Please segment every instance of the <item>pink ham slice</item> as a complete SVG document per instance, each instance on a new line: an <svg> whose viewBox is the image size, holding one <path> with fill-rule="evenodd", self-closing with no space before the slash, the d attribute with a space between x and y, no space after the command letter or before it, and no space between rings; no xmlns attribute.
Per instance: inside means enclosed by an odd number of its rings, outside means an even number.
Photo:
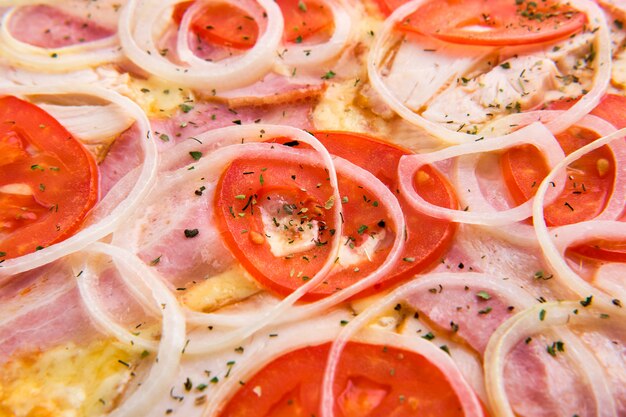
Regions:
<svg viewBox="0 0 626 417"><path fill-rule="evenodd" d="M186 113L182 111L170 118L153 120L152 124L160 149L164 150L186 140L192 140L195 136L207 131L223 127L241 124L261 123L266 124L278 124L296 127L307 131L313 128L311 118L313 103L309 102L301 102L287 105L257 106L245 106L234 109L219 103L191 103Z"/></svg>
<svg viewBox="0 0 626 417"><path fill-rule="evenodd" d="M15 13L10 21L9 29L15 38L23 42L36 46L46 48L58 48L106 38L114 34L116 30L99 25L95 20L84 17L80 17L68 14L54 7L46 5L38 5L20 8Z"/></svg>
<svg viewBox="0 0 626 417"><path fill-rule="evenodd" d="M593 395L576 369L575 365L569 362L563 354L557 351L553 357L547 351L546 346L551 345L553 341L542 336L532 338L528 343L521 341L508 356L505 368L505 386L510 402L517 415L525 417L570 417L575 415L582 416L594 416L596 412Z"/></svg>
<svg viewBox="0 0 626 417"><path fill-rule="evenodd" d="M71 270L60 261L32 271L14 276L8 284L0 289L0 364L14 354L47 349L71 340L89 341L97 333L81 303L80 296Z"/></svg>

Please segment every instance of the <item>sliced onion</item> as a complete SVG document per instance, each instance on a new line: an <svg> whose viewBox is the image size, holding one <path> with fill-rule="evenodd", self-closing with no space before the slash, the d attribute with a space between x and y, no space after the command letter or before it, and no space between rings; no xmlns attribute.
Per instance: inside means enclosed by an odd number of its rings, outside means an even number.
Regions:
<svg viewBox="0 0 626 417"><path fill-rule="evenodd" d="M122 10L119 23L119 37L123 49L128 58L141 68L159 77L183 86L221 91L244 86L258 80L271 69L283 32L283 19L279 8L272 0L259 0L259 4L268 16L264 20L267 24L265 32L258 38L255 46L242 55L225 59L218 62L197 61L193 58L194 66L182 66L173 63L161 54L154 42L156 27L162 27L164 19L169 19L171 7L185 0L129 0Z"/></svg>
<svg viewBox="0 0 626 417"><path fill-rule="evenodd" d="M47 48L35 46L18 40L10 33L9 22L18 8L12 8L4 13L0 25L0 51L12 64L44 72L65 72L119 61L123 56L119 49L117 36L115 35L106 38L58 48Z"/></svg>
<svg viewBox="0 0 626 417"><path fill-rule="evenodd" d="M553 239L555 232L549 231L544 218L543 209L545 202L545 197L551 184L555 183L555 178L563 173L565 167L582 156L615 140L623 138L626 133L626 129L620 129L612 134L602 137L570 154L556 165L539 186L533 202L533 223L538 242L548 263L551 267L557 279L581 298L591 295L595 297L598 303L611 304L611 299L588 283L571 269L557 247Z"/></svg>
<svg viewBox="0 0 626 417"><path fill-rule="evenodd" d="M570 3L574 8L583 12L587 15L588 20L587 24L596 35L594 40L593 49L595 53L595 72L592 87L587 94L583 95L572 107L565 111L562 115L550 122L546 125L554 134L561 133L574 124L596 107L606 92L610 84L612 69L610 32L607 24L606 17L604 13L595 2L587 0L571 0Z"/></svg>
<svg viewBox="0 0 626 417"><path fill-rule="evenodd" d="M328 152L315 137L302 130L285 126L263 125L245 125L225 128L206 133L206 136L214 136L231 143L238 143L247 139L250 143L222 147L206 156L193 165L194 169L180 168L177 172L177 181L185 182L185 178L200 175L210 182L217 181L223 170L223 167L231 161L242 156L249 157L256 155L261 157L271 152L275 155L291 155L295 157L305 158L306 152L269 143L252 143L258 141L263 141L276 137L288 137L310 145L321 157L317 164L322 166L328 171L330 184L333 189L333 196L335 203L332 208L335 220L331 227L337 231L330 242L330 254L323 266L312 278L280 302L264 312L256 313L247 325L231 331L221 338L214 337L203 340L194 340L187 349L189 354L214 351L236 343L277 319L294 303L306 293L320 284L334 266L334 260L338 253L343 227L341 220L342 203L339 193L335 167ZM189 145L198 149L197 145L183 143L175 148L165 166L176 166L180 163L182 155L188 155ZM206 314L202 320L206 323L214 324L221 323L234 328L231 317L217 314ZM117 234L114 239L115 244L124 244L124 238ZM201 318L196 314L196 324ZM199 135L201 141L205 136Z"/></svg>
<svg viewBox="0 0 626 417"><path fill-rule="evenodd" d="M0 270L0 283L4 282L12 275L38 267L79 250L111 233L119 227L133 211L137 209L149 191L156 178L158 155L146 115L134 102L114 92L99 87L87 86L75 86L67 87L58 86L45 88L39 87L10 87L0 88L0 94L10 94L23 96L70 95L85 95L100 98L116 105L124 109L125 113L134 118L140 132L141 144L144 155L143 165L133 176L128 176L119 181L125 185L125 200L109 204L115 193L110 193L93 208L93 216L98 220L65 240L36 252L2 262Z"/></svg>
<svg viewBox="0 0 626 417"><path fill-rule="evenodd" d="M76 280L84 306L93 321L103 333L113 337L120 342L131 346L135 349L140 349L152 352L156 352L158 348L158 343L147 338L138 336L127 330L113 319L101 302L97 294L97 288L99 280L96 273L88 263L84 263L74 270L75 276L79 275ZM137 287L129 287L132 289Z"/></svg>
<svg viewBox="0 0 626 417"><path fill-rule="evenodd" d="M562 159L564 154L557 141L545 127L537 122L503 137L487 139L469 144L463 144L430 153L402 156L398 169L400 181L400 190L407 197L412 207L433 217L447 219L451 221L488 226L502 226L523 220L531 215L532 199L514 208L501 211L481 205L480 209L487 210L487 212L476 211L470 206L468 211L464 211L445 208L429 203L420 196L413 187L413 179L420 167L425 165L459 156L500 150L527 143L532 144L543 151L550 166L554 166ZM561 186L551 190L551 198L555 198L564 186L562 181ZM475 172L458 172L458 177L469 176L475 177Z"/></svg>
<svg viewBox="0 0 626 417"><path fill-rule="evenodd" d="M515 315L498 328L491 338L485 353L485 381L491 407L495 415L506 417L516 417L507 397L504 384L504 369L507 356L519 342L524 340L528 336L568 324L590 314L587 309L581 309L579 304L572 301L562 303L546 303L537 305ZM617 415L615 404L607 379L601 370L602 368L595 357L575 335L566 329L559 327L557 331L559 336L567 345L567 350L564 354L568 355L583 373L587 380L587 384L593 392L598 416L607 417ZM578 314L574 314L573 310L578 310Z"/></svg>
<svg viewBox="0 0 626 417"><path fill-rule="evenodd" d="M42 103L38 106L50 114L56 119L74 136L85 144L98 142L104 139L115 137L119 135L133 124L134 119L126 114L120 107L112 104L103 106L90 105L76 106L65 106Z"/></svg>
<svg viewBox="0 0 626 417"><path fill-rule="evenodd" d="M480 156L472 156L460 158L456 166L455 179L456 188L460 199L463 204L477 211L489 212L495 210L480 191L478 180L475 174ZM623 210L623 203L626 198L626 144L622 141L614 141L608 145L614 154L616 166L616 176L610 198L604 210L597 218L602 219L616 219ZM536 111L524 113L519 113L502 118L487 126L485 130L492 134L505 135L518 128L539 121L546 123L561 116L565 112L553 110L549 111ZM513 243L534 247L537 243L532 226L519 223L511 225L505 229L495 228L491 231L499 237ZM616 128L608 122L596 116L589 114L574 124L592 131L602 137L615 132Z"/></svg>
<svg viewBox="0 0 626 417"><path fill-rule="evenodd" d="M94 243L84 250L88 252L107 255L119 263L123 264L133 273L131 278L135 281L137 286L150 288L155 304L160 310L163 317L161 337L155 362L145 380L138 384L138 388L127 399L108 415L113 417L149 415L155 403L168 392L170 384L177 372L185 343L186 329L184 317L176 299L153 272L139 259L123 249L103 243Z"/></svg>

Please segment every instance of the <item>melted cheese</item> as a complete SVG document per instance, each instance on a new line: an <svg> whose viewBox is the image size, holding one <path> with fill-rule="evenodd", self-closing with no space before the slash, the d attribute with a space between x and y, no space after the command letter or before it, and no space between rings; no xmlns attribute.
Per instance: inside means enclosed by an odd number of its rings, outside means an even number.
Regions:
<svg viewBox="0 0 626 417"><path fill-rule="evenodd" d="M186 291L182 297L182 301L186 306L195 311L210 312L225 306L245 299L259 292L260 289L253 280L247 277L243 269L239 266L236 266L195 285Z"/></svg>
<svg viewBox="0 0 626 417"><path fill-rule="evenodd" d="M13 360L0 368L0 417L60 417L95 416L104 414L114 407L131 374L130 365L135 357L123 348L119 344L109 341L97 341L85 346L78 346L72 343L41 353L34 353Z"/></svg>
<svg viewBox="0 0 626 417"><path fill-rule="evenodd" d="M133 78L128 83L130 91L128 95L147 113L148 117L163 117L170 116L178 110L180 105L188 102L193 99L192 93L187 89L179 88L165 81L154 78L143 79Z"/></svg>

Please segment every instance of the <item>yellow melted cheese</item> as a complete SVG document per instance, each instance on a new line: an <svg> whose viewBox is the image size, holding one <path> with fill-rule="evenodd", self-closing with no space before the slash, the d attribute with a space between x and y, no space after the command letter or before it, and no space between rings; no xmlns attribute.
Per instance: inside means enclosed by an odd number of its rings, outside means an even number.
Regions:
<svg viewBox="0 0 626 417"><path fill-rule="evenodd" d="M78 346L72 343L41 353L29 354L15 359L0 367L0 417L73 417L102 415L113 408L131 375L130 365L135 357L118 343L106 340L93 342L86 346Z"/></svg>

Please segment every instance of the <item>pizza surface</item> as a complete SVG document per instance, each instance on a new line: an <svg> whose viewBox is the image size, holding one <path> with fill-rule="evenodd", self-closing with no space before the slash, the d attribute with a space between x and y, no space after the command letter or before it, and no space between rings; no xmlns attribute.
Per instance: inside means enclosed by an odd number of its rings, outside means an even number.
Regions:
<svg viewBox="0 0 626 417"><path fill-rule="evenodd" d="M5 1L0 5L0 417L95 416L335 416L596 417L626 416L626 191L626 5L617 0L468 0L131 0Z"/></svg>

